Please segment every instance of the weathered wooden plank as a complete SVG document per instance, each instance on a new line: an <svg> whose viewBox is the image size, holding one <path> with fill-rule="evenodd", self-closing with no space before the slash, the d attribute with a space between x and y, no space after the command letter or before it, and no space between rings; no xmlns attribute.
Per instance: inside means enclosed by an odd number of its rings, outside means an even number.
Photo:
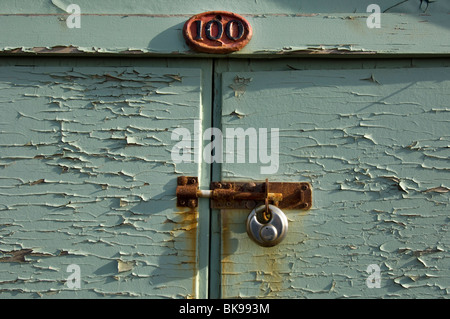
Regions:
<svg viewBox="0 0 450 319"><path fill-rule="evenodd" d="M221 211L222 246L221 265L222 297L319 298L353 297L414 298L434 298L447 296L449 292L449 255L450 237L448 233L449 183L449 116L448 93L450 85L448 68L399 68L384 69L248 72L229 72L222 75L222 128L279 128L279 169L276 174L266 175L260 173L261 163L230 163L225 161L221 166L222 179L247 180L308 181L313 187L313 208L305 213L285 211L290 223L287 238L278 247L260 248L248 238L245 229L245 221L249 211ZM381 288L369 288L366 282L369 276L367 269L371 265L380 266ZM254 151L257 146L250 145L247 152ZM254 64L249 69L258 70Z"/></svg>
<svg viewBox="0 0 450 319"><path fill-rule="evenodd" d="M450 6L448 2L440 1L430 4L426 13L411 1L389 9L396 2L390 1L379 1L380 9L389 11L381 13L380 28L368 28L367 21L371 12L367 12L368 3L351 1L343 4L332 1L322 1L323 7L316 2L304 3L300 9L295 1L276 2L264 1L243 5L236 2L219 6L220 10L230 10L243 15L253 25L254 35L252 41L241 51L229 55L233 57L294 55L298 56L361 55L387 54L398 55L450 54ZM135 6L117 2L107 7L97 2L78 1L81 11L80 28L69 28L67 22L72 20L69 13L63 10L68 3L57 0L45 4L33 2L28 5L18 6L30 1L19 1L0 5L0 29L9 31L2 34L0 50L3 54L107 54L152 55L213 56L191 52L180 33L184 23L194 14L219 8L208 1L195 8L170 3L167 7L150 2L135 1Z"/></svg>
<svg viewBox="0 0 450 319"><path fill-rule="evenodd" d="M224 2L220 0L204 0L196 1L194 7L191 3L181 0L161 1L129 0L125 2L117 0L99 0L95 1L83 0L72 1L66 0L33 1L27 0L13 0L1 3L1 12L11 14L19 13L24 14L34 13L38 14L61 13L71 4L78 4L82 9L82 13L93 14L156 14L171 15L183 13L193 14L206 11L219 10L256 14L265 14L269 13L286 14L309 13L345 13L352 12L357 13L366 12L368 6L374 2L370 0L343 0L339 1L319 0L299 3L295 0L267 0L249 1L231 0ZM426 3L419 7L420 0L379 0L375 3L384 11L399 13L415 13L425 11L431 14L448 11L450 7L447 1L433 1L426 10Z"/></svg>
<svg viewBox="0 0 450 319"><path fill-rule="evenodd" d="M193 63L190 68L177 68L134 66L70 66L70 60L67 66L12 66L0 66L1 113L0 128L0 277L2 297L51 297L55 298L122 297L183 298L206 296L208 253L207 249L208 213L201 217L195 212L176 209L174 196L177 174L197 175L209 181L208 173L197 163L173 163L170 154L176 141L171 139L171 132L178 127L193 129L194 121L203 118L203 99L211 91L202 79L202 63ZM80 287L70 287L68 267L71 263L80 267ZM202 97L202 85L208 93Z"/></svg>

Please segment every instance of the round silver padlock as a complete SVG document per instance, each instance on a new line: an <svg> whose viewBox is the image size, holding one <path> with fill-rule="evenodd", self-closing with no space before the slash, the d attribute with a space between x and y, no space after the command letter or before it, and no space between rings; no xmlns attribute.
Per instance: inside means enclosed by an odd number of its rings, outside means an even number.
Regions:
<svg viewBox="0 0 450 319"><path fill-rule="evenodd" d="M280 243L286 236L288 228L288 221L286 215L277 207L269 204L270 218L267 223L259 221L257 217L259 214L265 211L265 204L252 210L247 219L247 232L250 238L254 240L258 244L264 247L271 247Z"/></svg>

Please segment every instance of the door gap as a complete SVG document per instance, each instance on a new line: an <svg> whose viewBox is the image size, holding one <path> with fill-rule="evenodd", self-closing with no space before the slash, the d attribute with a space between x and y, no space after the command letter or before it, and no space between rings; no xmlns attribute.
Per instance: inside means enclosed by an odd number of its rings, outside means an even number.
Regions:
<svg viewBox="0 0 450 319"><path fill-rule="evenodd" d="M209 211L210 216L209 235L210 233L209 249L208 282L208 299L217 299L221 297L221 252L220 211L211 209ZM212 66L211 82L212 94L212 102L211 123L212 127L221 128L221 74L216 74L218 59L212 59ZM215 180L220 180L221 164L219 163L211 163L210 170L211 182Z"/></svg>

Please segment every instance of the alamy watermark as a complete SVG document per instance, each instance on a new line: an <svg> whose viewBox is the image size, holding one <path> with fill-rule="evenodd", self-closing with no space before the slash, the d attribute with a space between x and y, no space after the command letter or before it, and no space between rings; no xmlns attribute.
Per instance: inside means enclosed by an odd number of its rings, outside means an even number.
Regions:
<svg viewBox="0 0 450 319"><path fill-rule="evenodd" d="M379 266L375 264L372 264L367 267L366 271L369 275L366 280L366 284L368 288L381 288L381 270Z"/></svg>
<svg viewBox="0 0 450 319"><path fill-rule="evenodd" d="M68 28L81 28L81 9L79 5L75 4L70 4L66 9L67 13L71 13L67 19L66 20L66 24Z"/></svg>
<svg viewBox="0 0 450 319"><path fill-rule="evenodd" d="M76 28L81 28L81 9L79 5L75 4L70 4L65 11L70 14L66 20L67 27L71 29ZM379 5L375 4L371 4L367 7L366 12L371 13L367 19L366 22L367 27L371 29L377 28L381 28L381 9ZM428 8L429 1L426 1Z"/></svg>
<svg viewBox="0 0 450 319"><path fill-rule="evenodd" d="M71 264L67 267L66 272L71 273L67 278L66 283L68 288L71 289L80 289L81 287L81 269L79 265L75 264Z"/></svg>
<svg viewBox="0 0 450 319"><path fill-rule="evenodd" d="M370 4L367 8L366 12L371 12L371 13L367 19L366 22L367 27L371 29L376 28L381 28L381 9L379 5L375 4Z"/></svg>
<svg viewBox="0 0 450 319"><path fill-rule="evenodd" d="M203 161L209 164L214 163L247 163L248 157L248 163L261 164L260 169L260 174L274 174L278 172L279 166L279 128L270 128L270 155L269 152L268 141L269 137L267 128L249 128L245 129L241 128L226 128L225 135L219 128L207 128L201 135L201 120L194 120L194 133L186 128L176 128L171 135L171 139L179 142L172 148L171 157L174 163L199 163ZM211 141L200 150L203 141Z"/></svg>

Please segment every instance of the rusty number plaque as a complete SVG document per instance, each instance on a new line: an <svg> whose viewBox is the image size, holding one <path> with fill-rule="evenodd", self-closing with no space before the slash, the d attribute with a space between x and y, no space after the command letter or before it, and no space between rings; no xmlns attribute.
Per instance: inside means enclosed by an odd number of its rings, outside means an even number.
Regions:
<svg viewBox="0 0 450 319"><path fill-rule="evenodd" d="M183 30L183 34L188 45L194 50L199 52L223 54L240 50L249 42L252 36L252 29L248 21L240 15L225 11L211 11L192 16L185 24Z"/></svg>

